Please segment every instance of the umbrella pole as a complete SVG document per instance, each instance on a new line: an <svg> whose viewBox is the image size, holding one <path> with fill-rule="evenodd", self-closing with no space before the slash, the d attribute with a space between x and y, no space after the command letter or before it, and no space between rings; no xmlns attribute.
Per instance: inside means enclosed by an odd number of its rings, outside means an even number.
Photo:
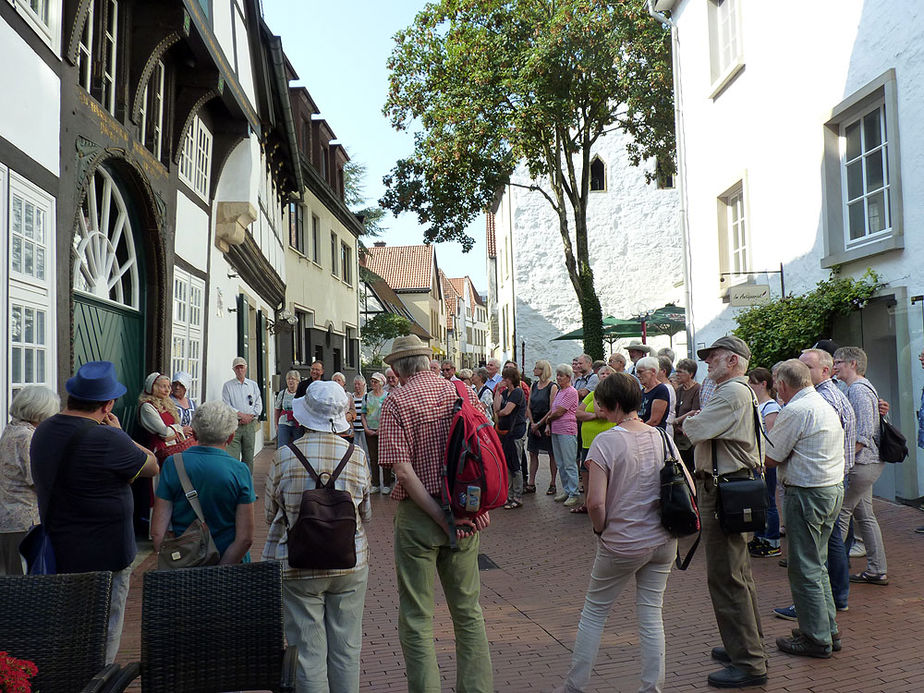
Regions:
<svg viewBox="0 0 924 693"><path fill-rule="evenodd" d="M647 335L647 321L643 320L641 324L642 328L642 337L641 335L642 344L646 344L648 342L646 341Z"/></svg>

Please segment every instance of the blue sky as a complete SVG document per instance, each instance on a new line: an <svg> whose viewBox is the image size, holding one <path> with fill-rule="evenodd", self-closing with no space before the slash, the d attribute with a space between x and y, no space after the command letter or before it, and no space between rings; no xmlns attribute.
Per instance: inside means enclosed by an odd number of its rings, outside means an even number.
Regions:
<svg viewBox="0 0 924 693"><path fill-rule="evenodd" d="M350 156L367 166L366 193L371 202L378 199L385 192L381 181L397 160L412 152L412 135L395 131L381 112L387 93L386 61L391 52L394 34L412 22L415 15L425 4L422 0L342 0L335 2L312 0L263 0L264 16L272 31L282 37L284 50L300 78L296 84L306 87ZM470 253L463 253L460 244L437 244L437 262L449 277L470 275L479 293L487 292L484 230L485 218L481 214L467 231L477 241ZM413 213L396 218L388 213L384 221L387 230L382 237L390 246L422 243L423 234Z"/></svg>

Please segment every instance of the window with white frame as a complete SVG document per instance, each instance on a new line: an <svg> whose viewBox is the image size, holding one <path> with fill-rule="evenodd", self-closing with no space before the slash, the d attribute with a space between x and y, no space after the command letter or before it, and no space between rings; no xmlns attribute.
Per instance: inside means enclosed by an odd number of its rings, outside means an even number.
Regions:
<svg viewBox="0 0 924 693"><path fill-rule="evenodd" d="M820 264L826 268L904 247L902 185L897 100L897 83L895 69L890 69L856 91L833 109L831 119L823 125L824 144L823 173L825 255Z"/></svg>
<svg viewBox="0 0 924 693"><path fill-rule="evenodd" d="M28 385L51 385L54 380L54 259L49 250L53 246L54 199L24 179L11 172L6 214L0 214L0 220L7 220L6 242L0 245L8 248L7 287L8 332L5 336L7 343L7 393L10 401L21 388Z"/></svg>
<svg viewBox="0 0 924 693"><path fill-rule="evenodd" d="M190 395L199 400L201 393L202 350L205 286L203 281L178 268L174 268L173 327L172 350L172 371L184 371L190 374L192 383Z"/></svg>
<svg viewBox="0 0 924 693"><path fill-rule="evenodd" d="M157 159L161 161L163 124L165 67L163 61L157 61L148 83L145 88L141 103L140 122L142 139L146 148L153 153Z"/></svg>
<svg viewBox="0 0 924 693"><path fill-rule="evenodd" d="M48 245L47 207L27 195L24 190L13 188L10 195L10 276L44 283L47 277Z"/></svg>
<svg viewBox="0 0 924 693"><path fill-rule="evenodd" d="M718 197L718 206L720 269L720 286L725 287L746 281L750 265L750 255L749 232L746 209L744 180L738 182Z"/></svg>
<svg viewBox="0 0 924 693"><path fill-rule="evenodd" d="M211 153L212 147L212 135L199 116L195 116L185 136L179 167L179 178L188 185L205 201L209 202Z"/></svg>
<svg viewBox="0 0 924 693"><path fill-rule="evenodd" d="M88 92L91 88L93 72L92 71L92 57L93 35L94 15L95 3L91 3L88 10L86 20L80 35L78 46L77 64L78 72L78 82L81 87Z"/></svg>
<svg viewBox="0 0 924 693"><path fill-rule="evenodd" d="M879 236L890 233L888 151L888 133L885 115L885 105L880 102L855 119L841 125L842 165L842 176L846 246L865 243Z"/></svg>
<svg viewBox="0 0 924 693"><path fill-rule="evenodd" d="M742 64L742 51L740 29L739 0L708 0L708 14L710 45L710 64L712 81L719 91L735 75Z"/></svg>
<svg viewBox="0 0 924 693"><path fill-rule="evenodd" d="M110 114L115 115L116 105L116 79L118 40L118 0L105 0L104 5L105 10L102 20L101 31L100 62L102 67L101 78L101 96L102 104Z"/></svg>

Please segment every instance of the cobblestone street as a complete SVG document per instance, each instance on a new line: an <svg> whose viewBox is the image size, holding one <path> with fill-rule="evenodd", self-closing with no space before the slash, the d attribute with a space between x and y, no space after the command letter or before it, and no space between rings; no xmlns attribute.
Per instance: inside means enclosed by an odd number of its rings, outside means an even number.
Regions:
<svg viewBox="0 0 924 693"><path fill-rule="evenodd" d="M482 571L482 600L491 648L497 691L549 691L561 684L568 666L593 555L593 540L586 515L572 515L542 493L548 484L548 469L539 476L539 495L527 496L525 506L517 512L498 510L492 513L492 527L482 536L481 552L497 566ZM924 536L913 534L913 528L924 523L924 515L911 508L876 500L875 507L888 550L890 586L852 585L849 612L838 615L845 649L830 660L800 659L779 653L773 641L796 625L769 615L772 608L791 604L785 569L773 558L752 560L760 593L765 641L770 657L768 691L896 693L924 690L924 657L919 646L924 639L924 580L921 571ZM392 553L393 501L376 495L370 538L372 553L364 626L362 691L406 691L402 657L397 635L397 598ZM706 675L718 666L708 657L711 647L720 644L705 583L704 554L700 548L688 571L673 570L665 596L664 621L667 636L666 691L707 691ZM607 625L589 691L635 691L638 685L637 639L633 589L620 595ZM153 566L152 555L140 561L134 573L119 662L133 661L139 657L142 573ZM437 650L446 690L454 690L454 643L449 614L438 590L434 624ZM259 559L266 531L262 516L262 482L273 450L266 449L257 457L257 537L250 555ZM864 559L852 559L852 573L861 571Z"/></svg>

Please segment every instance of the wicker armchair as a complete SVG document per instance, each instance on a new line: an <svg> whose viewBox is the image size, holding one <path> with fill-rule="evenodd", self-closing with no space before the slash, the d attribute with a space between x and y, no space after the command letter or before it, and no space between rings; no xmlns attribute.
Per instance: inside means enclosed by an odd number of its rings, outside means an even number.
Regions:
<svg viewBox="0 0 924 693"><path fill-rule="evenodd" d="M284 640L282 580L281 565L275 561L246 564L147 572L144 577L143 596L141 662L125 666L108 691L122 691L140 674L143 693L204 693L244 690L294 691L296 664L295 648L286 648Z"/></svg>
<svg viewBox="0 0 924 693"><path fill-rule="evenodd" d="M0 576L0 649L17 658L34 662L39 671L32 680L33 689L52 692L97 691L120 669L114 664L105 667L105 656L112 574L108 572L39 576Z"/></svg>

